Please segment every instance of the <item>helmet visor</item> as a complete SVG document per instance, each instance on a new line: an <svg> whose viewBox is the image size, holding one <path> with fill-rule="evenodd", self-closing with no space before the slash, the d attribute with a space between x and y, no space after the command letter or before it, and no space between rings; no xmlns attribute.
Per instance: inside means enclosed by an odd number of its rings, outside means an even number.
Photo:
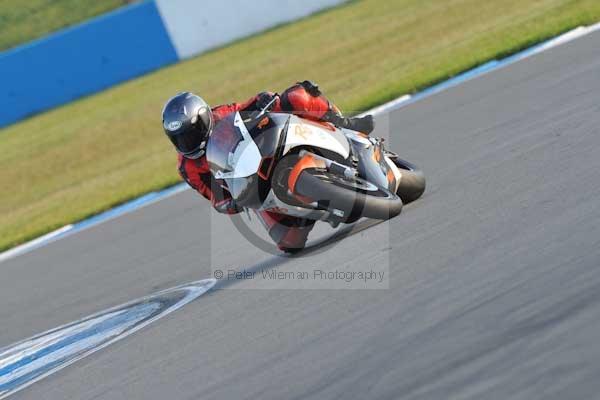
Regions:
<svg viewBox="0 0 600 400"><path fill-rule="evenodd" d="M176 135L168 136L177 149L184 155L191 154L202 148L206 139L206 129L198 129L198 127L194 127Z"/></svg>

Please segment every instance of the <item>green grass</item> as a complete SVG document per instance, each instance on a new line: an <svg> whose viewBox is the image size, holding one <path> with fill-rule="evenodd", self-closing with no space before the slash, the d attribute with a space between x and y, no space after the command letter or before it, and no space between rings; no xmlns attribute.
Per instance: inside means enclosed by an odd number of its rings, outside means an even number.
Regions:
<svg viewBox="0 0 600 400"><path fill-rule="evenodd" d="M499 56L508 54L579 25L592 23L600 19L600 2L596 0L493 0L404 0L386 1L367 0L351 2L347 5L265 33L126 83L114 88L27 120L0 131L0 185L3 189L0 201L0 248L4 249L66 224L86 217L141 194L178 182L175 154L161 130L160 112L164 101L179 90L192 90L202 94L211 104L241 100L259 91L267 89L279 91L298 79L312 79L319 83L327 95L346 110L362 110L405 93L412 92Z"/></svg>
<svg viewBox="0 0 600 400"><path fill-rule="evenodd" d="M0 51L10 48L43 36L49 33L85 20L131 2L126 0L0 0Z"/></svg>

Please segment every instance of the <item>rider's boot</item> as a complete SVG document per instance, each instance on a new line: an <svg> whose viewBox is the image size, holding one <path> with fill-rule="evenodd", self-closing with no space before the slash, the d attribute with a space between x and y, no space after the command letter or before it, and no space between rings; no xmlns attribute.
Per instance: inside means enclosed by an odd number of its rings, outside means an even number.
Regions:
<svg viewBox="0 0 600 400"><path fill-rule="evenodd" d="M363 117L345 117L333 111L329 111L323 118L325 121L330 122L339 127L345 128L364 133L369 135L374 129L374 121L372 115L367 115Z"/></svg>
<svg viewBox="0 0 600 400"><path fill-rule="evenodd" d="M315 222L307 220L302 220L293 226L287 227L284 235L277 240L277 245L280 250L289 254L294 254L304 249L307 239L309 233L312 229ZM272 234L272 238L274 238Z"/></svg>
<svg viewBox="0 0 600 400"><path fill-rule="evenodd" d="M277 245L279 249L287 253L294 253L303 249L306 243L308 235L314 226L315 221L301 218L297 218L281 214L268 211L256 211L259 220L263 225L271 238Z"/></svg>

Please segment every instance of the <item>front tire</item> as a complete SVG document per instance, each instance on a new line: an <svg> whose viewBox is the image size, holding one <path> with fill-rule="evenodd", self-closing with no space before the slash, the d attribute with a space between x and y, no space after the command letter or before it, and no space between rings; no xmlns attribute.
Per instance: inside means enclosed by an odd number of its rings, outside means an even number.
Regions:
<svg viewBox="0 0 600 400"><path fill-rule="evenodd" d="M305 169L299 176L295 186L295 192L299 195L313 200L332 211L340 220L347 222L356 220L361 217L383 220L387 220L400 214L403 204L401 198L387 190L379 188L372 184L359 178L350 180L327 171L318 169ZM336 215L340 210L343 215Z"/></svg>
<svg viewBox="0 0 600 400"><path fill-rule="evenodd" d="M402 200L405 205L416 200L421 197L425 190L426 186L426 180L423 171L413 164L405 160L398 158L391 158L392 162L399 168L402 176L396 193Z"/></svg>

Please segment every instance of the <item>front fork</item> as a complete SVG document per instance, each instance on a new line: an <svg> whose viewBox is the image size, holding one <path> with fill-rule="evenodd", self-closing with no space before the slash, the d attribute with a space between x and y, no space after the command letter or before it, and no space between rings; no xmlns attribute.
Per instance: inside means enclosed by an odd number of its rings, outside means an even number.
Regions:
<svg viewBox="0 0 600 400"><path fill-rule="evenodd" d="M362 178L376 185L381 188L385 188L395 193L397 186L397 175L386 159L383 144L381 139L368 137L357 140L351 138L353 153L358 165L358 175Z"/></svg>

